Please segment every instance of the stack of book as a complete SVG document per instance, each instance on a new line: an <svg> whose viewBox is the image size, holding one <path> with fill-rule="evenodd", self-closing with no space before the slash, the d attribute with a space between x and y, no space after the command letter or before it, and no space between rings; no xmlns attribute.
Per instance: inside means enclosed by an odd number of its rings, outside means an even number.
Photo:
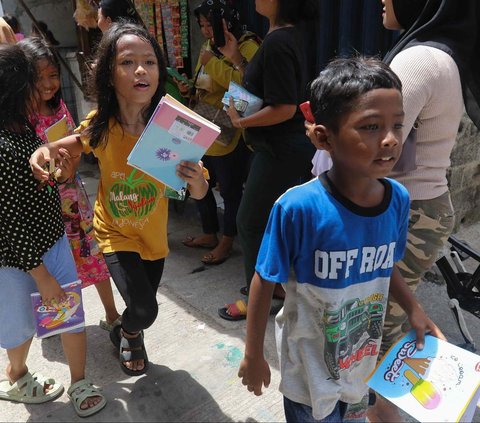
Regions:
<svg viewBox="0 0 480 423"><path fill-rule="evenodd" d="M186 186L186 182L176 174L176 167L181 161L198 162L220 133L219 127L191 110L167 94L161 100L142 134L127 159L127 163L158 180L177 192L181 192Z"/></svg>

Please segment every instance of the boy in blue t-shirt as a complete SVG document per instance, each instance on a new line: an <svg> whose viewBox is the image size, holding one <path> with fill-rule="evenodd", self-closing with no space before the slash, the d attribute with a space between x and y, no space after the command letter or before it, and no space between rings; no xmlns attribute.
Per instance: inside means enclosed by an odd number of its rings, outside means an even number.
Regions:
<svg viewBox="0 0 480 423"><path fill-rule="evenodd" d="M403 256L405 250L409 209L409 198L406 189L394 180L386 179L400 155L404 112L402 104L401 82L387 66L375 59L354 58L336 60L330 63L312 84L310 105L315 123L309 127L308 133L314 145L329 152L333 162L332 169L307 183L290 189L278 199L272 210L259 253L249 296L245 356L238 373L249 390L260 396L263 383L267 387L270 381L270 370L263 354L264 336L275 283L284 283L286 294L284 306L276 318L276 334L281 372L280 391L284 394L286 421L364 421L368 400L368 388L364 381L376 365L388 295L393 295L407 312L411 324L417 335L417 347L422 348L426 331L442 338L441 332L425 314L409 289L395 265ZM288 280L292 264L296 275L295 280Z"/></svg>

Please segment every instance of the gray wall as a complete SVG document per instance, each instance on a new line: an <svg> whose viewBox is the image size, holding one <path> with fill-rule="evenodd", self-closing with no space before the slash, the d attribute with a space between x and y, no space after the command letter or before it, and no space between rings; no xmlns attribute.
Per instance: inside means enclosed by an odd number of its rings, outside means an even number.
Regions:
<svg viewBox="0 0 480 423"><path fill-rule="evenodd" d="M451 166L447 173L456 217L456 227L463 223L468 224L480 221L480 133L466 115L462 120L459 130L456 144L451 155Z"/></svg>
<svg viewBox="0 0 480 423"><path fill-rule="evenodd" d="M24 0L37 20L41 20L46 23L62 47L77 47L76 24L73 18L74 11L71 0ZM22 31L25 35L29 35L31 30L31 20L17 0L2 0L4 12L15 16L19 19Z"/></svg>

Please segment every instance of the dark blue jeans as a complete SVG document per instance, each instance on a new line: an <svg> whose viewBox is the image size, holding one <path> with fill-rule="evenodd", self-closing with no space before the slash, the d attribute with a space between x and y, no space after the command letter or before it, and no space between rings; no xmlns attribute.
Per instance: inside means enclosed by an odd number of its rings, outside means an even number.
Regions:
<svg viewBox="0 0 480 423"><path fill-rule="evenodd" d="M224 201L223 228L223 235L230 237L234 237L237 233L236 218L243 191L243 184L245 180L250 152L241 138L236 148L230 153L224 156L205 156L202 158L204 165L213 176L209 182L210 186L206 195L203 199L195 201L199 211L202 225L202 229L205 234L215 234L220 230L217 210L217 204L212 189L217 181L220 186L220 194Z"/></svg>
<svg viewBox="0 0 480 423"><path fill-rule="evenodd" d="M325 423L336 423L341 422L348 423L346 422L358 423L365 422L365 415L366 409L363 410L355 416L353 413L349 412L349 404L341 401L338 401L332 413L320 420L315 419L312 414L312 407L292 401L285 397L284 398L284 409L287 423L301 422L310 423L316 423L320 422Z"/></svg>

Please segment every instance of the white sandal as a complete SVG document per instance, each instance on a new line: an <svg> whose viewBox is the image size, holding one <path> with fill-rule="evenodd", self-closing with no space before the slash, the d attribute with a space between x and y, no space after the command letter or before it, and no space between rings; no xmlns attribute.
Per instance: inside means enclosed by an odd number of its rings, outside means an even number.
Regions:
<svg viewBox="0 0 480 423"><path fill-rule="evenodd" d="M112 331L115 326L117 326L121 325L122 320L122 316L120 315L116 320L111 323L108 323L107 319L101 319L99 322L99 324L100 328L105 330L109 332Z"/></svg>
<svg viewBox="0 0 480 423"><path fill-rule="evenodd" d="M39 404L53 400L62 394L64 390L63 384L56 384L54 379L50 378L46 378L39 373L32 373L28 372L14 383L12 385L9 380L4 380L0 381L0 399L16 402L35 404ZM50 385L50 389L45 392L46 385Z"/></svg>
<svg viewBox="0 0 480 423"><path fill-rule="evenodd" d="M104 408L107 402L105 398L101 392L99 388L95 387L91 382L86 379L83 379L71 385L67 392L68 395L71 401L76 413L81 417L87 417L92 415L98 412ZM86 409L81 409L81 405L87 398L96 397L101 397L101 401L94 406Z"/></svg>

